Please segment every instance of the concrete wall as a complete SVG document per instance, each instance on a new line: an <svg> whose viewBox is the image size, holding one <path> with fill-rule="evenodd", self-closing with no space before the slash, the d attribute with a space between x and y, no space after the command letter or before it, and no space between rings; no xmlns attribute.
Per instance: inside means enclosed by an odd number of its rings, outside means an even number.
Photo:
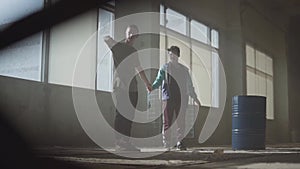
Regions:
<svg viewBox="0 0 300 169"><path fill-rule="evenodd" d="M90 146L94 145L87 137L83 131L77 119L73 106L71 88L66 86L55 85L29 81L5 77L0 77L1 97L0 103L1 107L1 111L17 129L30 142L38 146L46 145L71 146Z"/></svg>
<svg viewBox="0 0 300 169"><path fill-rule="evenodd" d="M289 98L289 115L291 134L291 140L294 142L299 142L300 140L300 125L299 121L300 117L300 104L299 106L300 88L299 90L300 82L299 73L300 69L299 64L300 66L300 57L299 59L300 47L299 49L300 35L299 31L300 29L300 16L296 16L292 18L291 18L289 35L288 37L290 41L289 40L288 70L288 86L289 92L288 90Z"/></svg>
<svg viewBox="0 0 300 169"><path fill-rule="evenodd" d="M274 57L274 68L275 120L267 122L267 138L269 143L289 142L289 120L288 107L292 106L295 113L291 114L290 118L299 117L296 113L299 109L296 102L289 102L289 99L296 97L296 94L292 95L293 91L297 89L298 80L295 73L289 74L289 79L287 73L286 37L285 18L273 25L272 16L272 12L266 12L266 17L259 10L259 1L252 4L244 4L237 0L203 0L199 1L173 0L165 0L161 2L158 0L151 0L143 1L137 0L128 2L123 1L117 1L116 8L116 18L136 12L146 12L151 11L158 12L160 3L164 4L219 31L220 39L220 57L222 61L226 75L227 85L227 98L225 110L221 121L217 129L211 138L202 145L231 144L231 100L234 95L239 95L246 94L245 59L245 42L249 41L256 44L262 48L271 52ZM71 87L23 80L5 77L0 77L0 104L1 110L24 134L28 139L36 145L86 146L96 146L84 132L78 121L73 107ZM95 30L88 25L82 27L76 27L76 24L82 24L76 21L72 27L72 32L69 31L70 23L65 23L53 29L52 34L52 39L60 43L51 42L54 51L59 51L57 45L66 40L69 42L73 41L71 35L73 33L80 35L81 30L91 33ZM100 105L103 109L104 115L111 124L113 123L114 109L110 94L105 92L97 92L96 96ZM190 145L198 145L197 140L200 133L209 109L208 107L201 107L199 116L196 121L195 128L196 135L194 139L186 139ZM136 46L139 49L159 47L159 38L156 36L143 36L138 42ZM135 136L144 136L151 132L149 126L143 125L135 124L136 128L133 132ZM146 93L142 81L139 82L140 94L140 98L139 109L144 110L146 105L145 99ZM154 31L158 31L158 27L154 26L158 18L152 18L153 20L143 27L149 27ZM121 33L117 35L121 38L127 25L116 26L116 31ZM159 64L159 58L152 58L144 62L149 62L153 65ZM294 54L289 63L294 62L298 52L294 46ZM147 72L148 77L154 78L156 70ZM79 49L74 45L70 45L68 50L71 52ZM95 14L92 14L83 20L95 20ZM296 72L297 64L292 64L293 68L288 72ZM58 36L64 32L69 36ZM288 98L288 87L292 88L289 91L290 96ZM153 56L159 56L155 53L152 53ZM289 87L287 80L292 84ZM298 130L299 126L293 125Z"/></svg>

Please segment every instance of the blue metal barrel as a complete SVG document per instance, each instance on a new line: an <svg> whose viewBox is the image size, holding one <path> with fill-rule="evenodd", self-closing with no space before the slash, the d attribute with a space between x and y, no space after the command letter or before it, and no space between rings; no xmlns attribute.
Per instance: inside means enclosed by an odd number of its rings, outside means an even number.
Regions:
<svg viewBox="0 0 300 169"><path fill-rule="evenodd" d="M232 100L232 150L256 150L265 149L265 140L266 118L266 97L260 96L234 96Z"/></svg>

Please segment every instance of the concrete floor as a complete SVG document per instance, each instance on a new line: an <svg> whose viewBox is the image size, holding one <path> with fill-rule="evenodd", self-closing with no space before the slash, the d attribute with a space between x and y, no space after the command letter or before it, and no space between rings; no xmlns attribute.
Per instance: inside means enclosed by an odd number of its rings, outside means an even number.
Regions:
<svg viewBox="0 0 300 169"><path fill-rule="evenodd" d="M122 169L147 168L152 169L170 168L174 169L185 168L201 168L238 169L300 169L300 144L290 144L285 145L267 146L266 150L236 151L231 150L231 147L196 147L190 148L186 151L178 151L174 150L152 157L136 159L132 159L123 157L110 153L99 148L68 148L62 147L40 148L35 150L35 155L36 153L40 159L49 159L63 162L66 166L70 165L74 168L99 169L105 168ZM140 149L142 150L141 154L147 155L164 150L159 148L153 149L147 148L149 149ZM126 155L126 153L134 153L132 152L122 152L121 155Z"/></svg>

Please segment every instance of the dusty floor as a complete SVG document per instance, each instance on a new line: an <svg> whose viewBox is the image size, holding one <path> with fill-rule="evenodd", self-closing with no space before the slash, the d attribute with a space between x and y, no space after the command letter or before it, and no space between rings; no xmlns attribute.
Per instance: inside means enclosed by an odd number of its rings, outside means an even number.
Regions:
<svg viewBox="0 0 300 169"><path fill-rule="evenodd" d="M186 151L180 151L172 150L156 156L145 158L138 158L134 159L118 156L98 148L68 148L62 147L40 148L35 150L35 153L42 159L47 159L56 160L62 162L67 166L70 165L74 168L99 169L105 168L122 169L147 168L145 169L178 168L209 168L232 169L300 169L300 144L290 144L288 145L267 146L266 150L234 151L229 147L196 147L190 148ZM163 151L163 149L142 149L141 155L149 155L158 151ZM132 152L122 152L121 155L125 155Z"/></svg>

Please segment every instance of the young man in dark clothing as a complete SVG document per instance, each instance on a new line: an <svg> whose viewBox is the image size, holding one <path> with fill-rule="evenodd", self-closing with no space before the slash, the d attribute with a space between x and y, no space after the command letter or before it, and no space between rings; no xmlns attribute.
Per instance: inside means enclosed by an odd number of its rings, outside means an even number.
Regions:
<svg viewBox="0 0 300 169"><path fill-rule="evenodd" d="M163 141L164 147L170 149L171 133L168 129L171 127L172 123L173 116L177 117L177 142L176 146L178 150L182 150L186 149L181 141L184 137L185 125L185 115L186 109L188 105L188 99L190 95L199 106L201 106L200 101L199 101L195 92L189 72L188 68L178 62L178 57L180 57L180 49L176 46L171 46L168 50L168 54L170 57L170 61L162 66L157 75L156 79L152 85L152 90L159 88L162 84L162 93L164 122L163 129Z"/></svg>
<svg viewBox="0 0 300 169"><path fill-rule="evenodd" d="M135 40L138 36L138 29L136 25L129 25L126 30L126 38L124 42L117 42L107 35L104 40L111 50L113 54L114 65L116 69L116 75L114 83L114 92L116 99L117 103L116 108L116 114L114 123L114 127L116 131L116 150L133 151L139 151L135 146L131 144L129 139L131 135L132 121L134 117L138 99L138 94L137 81L134 75L136 70L138 72L140 77L144 82L148 90L151 90L151 85L147 79L144 72L141 67L140 64L136 49L132 46ZM128 87L129 89L129 97L130 101L128 105L126 100L128 100ZM124 60L125 65L119 66Z"/></svg>

